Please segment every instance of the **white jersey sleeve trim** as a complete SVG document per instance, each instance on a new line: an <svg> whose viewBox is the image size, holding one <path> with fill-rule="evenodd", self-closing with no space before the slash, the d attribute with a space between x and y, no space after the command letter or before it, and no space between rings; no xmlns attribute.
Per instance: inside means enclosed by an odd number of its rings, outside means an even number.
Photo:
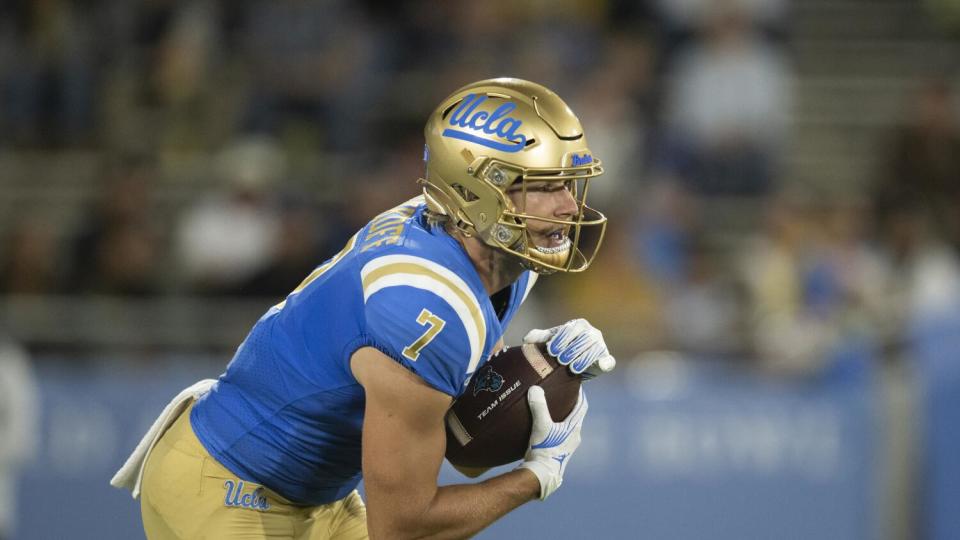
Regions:
<svg viewBox="0 0 960 540"><path fill-rule="evenodd" d="M532 271L528 271L528 278L524 292L521 299L521 304L524 302L538 279L539 275L538 273Z"/></svg>

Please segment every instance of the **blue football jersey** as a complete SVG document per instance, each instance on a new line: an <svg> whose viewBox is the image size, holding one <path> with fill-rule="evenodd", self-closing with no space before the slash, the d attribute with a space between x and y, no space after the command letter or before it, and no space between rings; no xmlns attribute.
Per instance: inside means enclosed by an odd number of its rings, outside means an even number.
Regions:
<svg viewBox="0 0 960 540"><path fill-rule="evenodd" d="M427 227L422 196L375 217L350 240L342 251L315 269L283 302L270 309L253 327L213 389L196 403L190 418L196 434L209 453L240 478L265 485L290 500L302 504L323 504L342 498L355 488L361 477L361 436L364 408L364 391L351 373L350 358L357 349L371 345L409 369L438 391L456 397L465 389L472 375L486 361L536 280L536 273L526 272L510 288L510 297L502 316L498 316L476 270L460 244L440 227Z"/></svg>

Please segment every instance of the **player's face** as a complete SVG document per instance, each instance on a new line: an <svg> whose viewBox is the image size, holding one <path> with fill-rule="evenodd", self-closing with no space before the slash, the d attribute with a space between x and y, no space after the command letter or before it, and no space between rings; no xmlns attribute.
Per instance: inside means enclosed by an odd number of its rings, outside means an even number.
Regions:
<svg viewBox="0 0 960 540"><path fill-rule="evenodd" d="M513 188L508 192L514 204L521 212L531 216L541 216L559 220L569 220L578 214L578 205L572 191L573 187L572 182L531 182L526 185L525 198L522 188ZM527 229L535 244L540 247L551 248L562 246L567 241L568 227L555 223L530 218L526 221Z"/></svg>

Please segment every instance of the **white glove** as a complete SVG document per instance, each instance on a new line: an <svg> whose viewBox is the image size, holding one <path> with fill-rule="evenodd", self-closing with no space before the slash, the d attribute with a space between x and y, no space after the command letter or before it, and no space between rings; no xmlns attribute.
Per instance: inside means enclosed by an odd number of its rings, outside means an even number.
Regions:
<svg viewBox="0 0 960 540"><path fill-rule="evenodd" d="M564 471L569 459L581 442L580 434L582 422L588 409L588 404L582 389L574 409L562 422L556 423L552 420L542 388L538 386L531 386L528 391L527 399L530 406L533 422L529 448L522 463L518 468L528 469L536 475L541 486L540 500L544 500L562 485Z"/></svg>
<svg viewBox="0 0 960 540"><path fill-rule="evenodd" d="M591 379L600 374L612 371L616 364L615 358L609 353L601 332L584 319L574 319L562 325L545 330L536 329L529 331L523 339L524 343L546 343L548 353L557 358L562 365L568 365L570 370L576 374L582 374L585 379Z"/></svg>

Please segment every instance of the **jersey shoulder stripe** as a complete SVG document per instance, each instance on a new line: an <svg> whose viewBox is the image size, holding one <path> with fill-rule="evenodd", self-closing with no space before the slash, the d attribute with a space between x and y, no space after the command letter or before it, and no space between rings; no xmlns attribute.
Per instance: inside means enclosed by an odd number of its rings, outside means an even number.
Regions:
<svg viewBox="0 0 960 540"><path fill-rule="evenodd" d="M527 270L527 279L524 290L523 294L520 301L521 305L525 301L533 287L537 281L539 276L540 275L535 272Z"/></svg>
<svg viewBox="0 0 960 540"><path fill-rule="evenodd" d="M418 256L394 254L378 257L365 264L361 272L364 301L377 292L388 287L406 286L430 291L444 300L458 316L468 336L470 355L467 374L473 373L478 366L486 340L486 325L478 299L464 280L449 269L433 261Z"/></svg>

